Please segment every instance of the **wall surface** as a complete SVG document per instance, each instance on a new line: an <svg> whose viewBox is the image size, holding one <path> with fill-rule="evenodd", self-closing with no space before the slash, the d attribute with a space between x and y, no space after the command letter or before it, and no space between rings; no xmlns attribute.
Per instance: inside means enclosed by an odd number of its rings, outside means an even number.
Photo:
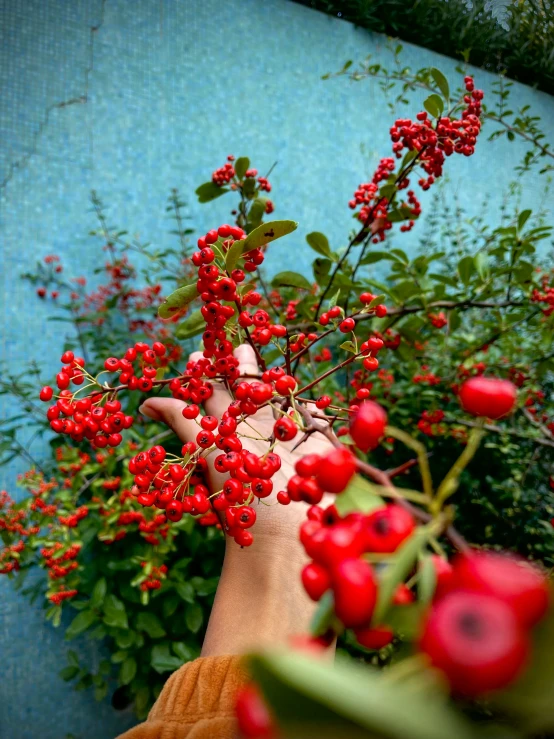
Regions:
<svg viewBox="0 0 554 739"><path fill-rule="evenodd" d="M277 205L276 216L299 220L299 231L267 260L271 272L294 260L295 269L308 272L312 254L303 245L304 234L316 229L326 232L335 248L341 246L352 222L346 203L359 182L366 180L378 158L391 150L386 134L392 119L377 85L371 81L351 85L344 80L320 81L321 74L339 69L346 59L363 59L369 52L378 60L391 61L385 39L283 0L0 0L0 205L2 358L18 371L31 358L39 359L50 372L61 341L61 324L49 322L31 289L17 278L27 265L51 253L61 254L69 275L89 274L97 259L97 243L86 235L95 225L88 196L93 188L109 206L110 221L151 242L166 244L170 226L163 216L169 188L177 186L190 203L191 222L203 231L229 219L229 200L199 207L192 193L229 154L248 155L261 173L278 161L271 178ZM84 739L106 739L129 725L133 718L115 714L107 704L97 705L90 693L75 693L56 676L67 646L61 633L44 624L39 604L30 608L4 581L0 582L0 736L4 739L62 739L71 735ZM513 179L512 166L525 149L504 139L480 145L471 161L459 157L450 169L451 190L469 214L480 214L487 195L490 218L497 219L506 186ZM549 96L515 85L512 106L531 104L554 140L554 102ZM418 48L405 46L404 62L414 68L435 65L455 83L455 62ZM535 205L542 195L541 184L531 176L523 179L523 205ZM84 641L76 646L81 655L96 663L100 658L95 645ZM16 474L24 468L16 464L1 472L3 484L13 491ZM490 92L493 77L477 70L478 84ZM419 223L405 242L415 244L422 227ZM42 454L40 444L34 443L32 453Z"/></svg>

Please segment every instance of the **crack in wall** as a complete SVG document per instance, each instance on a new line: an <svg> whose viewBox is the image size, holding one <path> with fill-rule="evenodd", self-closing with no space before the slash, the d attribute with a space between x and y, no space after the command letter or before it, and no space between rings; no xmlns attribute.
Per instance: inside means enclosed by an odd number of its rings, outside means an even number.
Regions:
<svg viewBox="0 0 554 739"><path fill-rule="evenodd" d="M90 40L89 41L89 65L85 68L84 83L84 90L83 94L50 105L46 108L44 117L33 135L32 140L31 150L21 158L10 163L8 167L8 171L5 177L0 183L0 192L2 192L15 175L15 173L27 164L33 155L37 154L38 148L38 143L42 134L49 123L50 115L54 110L69 107L78 104L85 104L88 102L89 80L90 75L94 69L94 40L96 32L101 28L104 22L105 14L105 7L107 0L102 0L100 10L100 19L97 24L89 27ZM92 127L89 132L90 138L91 152L92 150Z"/></svg>

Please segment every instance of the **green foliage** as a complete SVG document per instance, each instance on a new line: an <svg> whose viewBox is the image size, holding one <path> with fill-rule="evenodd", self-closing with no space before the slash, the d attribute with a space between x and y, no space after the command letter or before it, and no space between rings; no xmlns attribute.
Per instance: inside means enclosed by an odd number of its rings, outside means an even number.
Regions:
<svg viewBox="0 0 554 739"><path fill-rule="evenodd" d="M407 3L401 0L295 0L299 3L351 22L358 26L406 41L458 59L464 59L491 72L504 72L507 76L550 93L554 92L554 60L551 52L554 42L554 8L550 0L518 2L475 0L469 4L463 0L423 0L413 3Z"/></svg>

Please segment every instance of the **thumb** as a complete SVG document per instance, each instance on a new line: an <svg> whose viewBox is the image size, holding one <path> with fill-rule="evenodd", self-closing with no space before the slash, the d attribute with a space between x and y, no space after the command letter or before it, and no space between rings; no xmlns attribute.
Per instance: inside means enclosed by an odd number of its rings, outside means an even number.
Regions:
<svg viewBox="0 0 554 739"><path fill-rule="evenodd" d="M199 425L193 420L185 419L182 414L182 410L188 405L183 401L171 398L159 397L150 397L139 407L139 412L152 420L165 423L180 439L184 443L195 440L197 435L201 429Z"/></svg>

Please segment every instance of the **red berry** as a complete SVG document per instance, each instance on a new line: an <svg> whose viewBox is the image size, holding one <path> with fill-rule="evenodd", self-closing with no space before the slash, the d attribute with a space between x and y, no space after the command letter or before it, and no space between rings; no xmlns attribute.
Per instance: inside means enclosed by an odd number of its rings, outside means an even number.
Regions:
<svg viewBox="0 0 554 739"><path fill-rule="evenodd" d="M494 419L498 419L510 413L514 407L517 399L517 388L511 381L501 379L478 376L471 378L462 384L459 393L460 402L464 410L474 415Z"/></svg>
<svg viewBox="0 0 554 739"><path fill-rule="evenodd" d="M246 739L270 739L274 736L274 732L271 718L267 708L256 686L251 683L241 688L237 694L235 706L235 711L240 734Z"/></svg>
<svg viewBox="0 0 554 739"><path fill-rule="evenodd" d="M324 395L317 399L316 402L316 407L321 410L327 408L331 403L331 399L328 395Z"/></svg>
<svg viewBox="0 0 554 739"><path fill-rule="evenodd" d="M183 515L183 504L177 500L173 500L166 506L165 511L167 518L173 522L177 522L181 520Z"/></svg>
<svg viewBox="0 0 554 739"><path fill-rule="evenodd" d="M451 587L479 592L494 596L504 602L512 608L519 623L527 627L532 627L544 616L548 608L550 597L548 584L546 578L538 568L525 560L510 555L488 552L474 552L469 554L458 556L453 563L453 573Z"/></svg>
<svg viewBox="0 0 554 739"><path fill-rule="evenodd" d="M453 576L453 567L444 557L437 555L432 555L431 558L435 567L436 579L436 586L434 595L435 599L442 597L447 592L451 589L451 585Z"/></svg>
<svg viewBox="0 0 554 739"><path fill-rule="evenodd" d="M335 599L335 614L347 628L363 627L369 624L377 600L377 585L372 568L364 559L346 559L339 563L333 572L333 588Z"/></svg>
<svg viewBox="0 0 554 739"><path fill-rule="evenodd" d="M429 656L433 665L444 673L455 693L471 698L505 687L515 679L524 667L528 657L529 649L528 639L524 631L517 621L511 608L497 598L479 593L456 591L447 595L434 606L424 628L419 647Z"/></svg>
<svg viewBox="0 0 554 739"><path fill-rule="evenodd" d="M367 550L376 553L393 553L405 539L409 537L415 528L415 522L412 515L399 505L392 504L368 514L366 521L366 528L365 533Z"/></svg>
<svg viewBox="0 0 554 739"><path fill-rule="evenodd" d="M39 394L39 397L41 401L45 401L46 402L50 400L53 396L53 391L52 387L48 386L44 386L41 390Z"/></svg>
<svg viewBox="0 0 554 739"><path fill-rule="evenodd" d="M303 585L309 597L315 601L319 601L322 596L331 586L331 579L326 569L321 565L314 563L310 563L303 568L301 576Z"/></svg>
<svg viewBox="0 0 554 739"><path fill-rule="evenodd" d="M378 404L370 399L360 404L356 413L351 417L350 426L350 435L358 448L365 453L377 447L385 432L385 428L387 424L387 415L384 409Z"/></svg>
<svg viewBox="0 0 554 739"><path fill-rule="evenodd" d="M336 447L324 457L320 458L320 462L317 469L316 478L319 485L323 490L334 493L339 493L344 490L355 473L356 469L356 459L350 450L345 447Z"/></svg>
<svg viewBox="0 0 554 739"><path fill-rule="evenodd" d="M348 333L352 331L355 327L355 320L349 317L344 319L339 325L339 330L343 333Z"/></svg>
<svg viewBox="0 0 554 739"><path fill-rule="evenodd" d="M372 650L378 650L388 645L392 640L394 636L394 631L387 626L376 626L378 627L357 629L354 632L357 642L366 648Z"/></svg>
<svg viewBox="0 0 554 739"><path fill-rule="evenodd" d="M273 431L275 438L281 441L289 441L295 438L298 432L298 428L296 424L290 416L283 416L274 423Z"/></svg>

